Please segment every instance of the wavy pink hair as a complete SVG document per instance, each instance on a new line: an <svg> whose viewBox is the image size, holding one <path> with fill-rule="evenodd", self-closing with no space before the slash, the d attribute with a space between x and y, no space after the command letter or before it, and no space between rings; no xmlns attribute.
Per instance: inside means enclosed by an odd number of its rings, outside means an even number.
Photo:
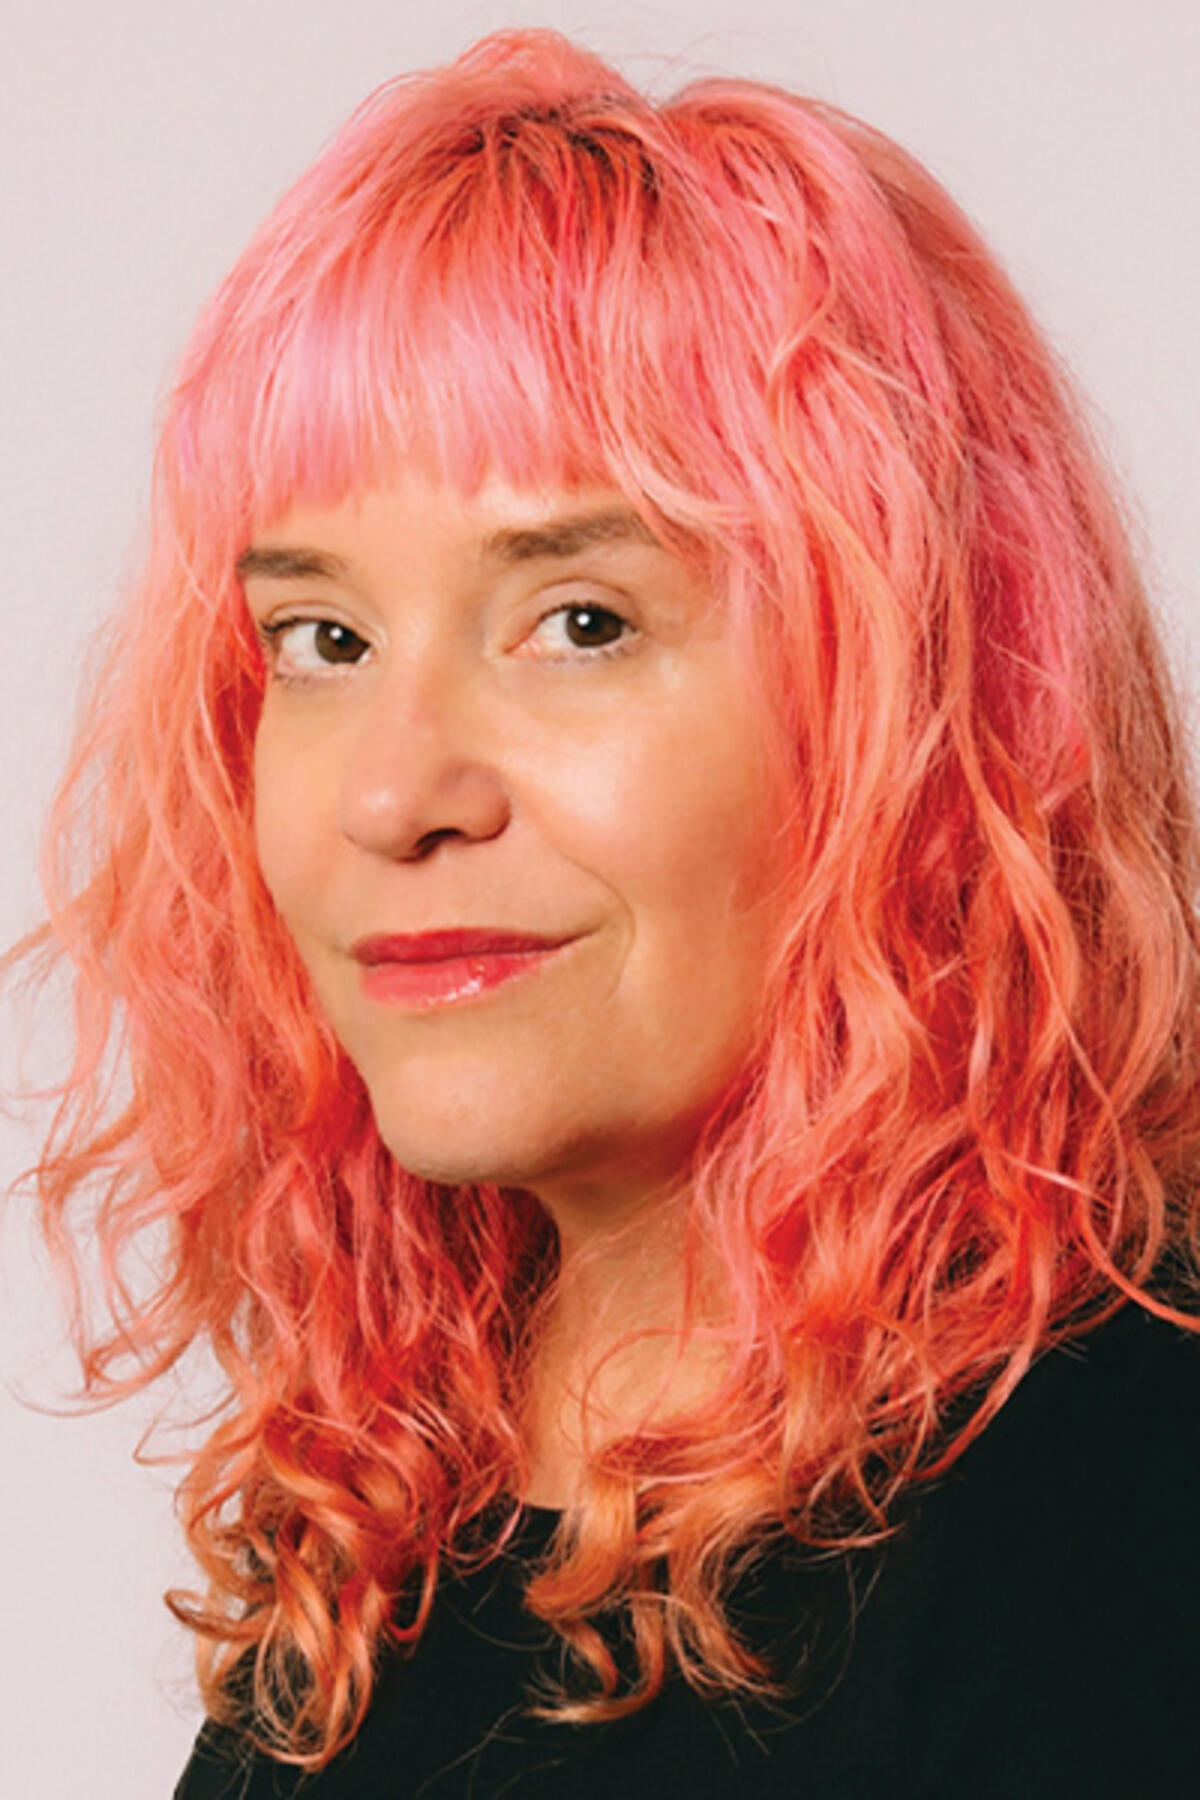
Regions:
<svg viewBox="0 0 1200 1800"><path fill-rule="evenodd" d="M72 1267L68 1208L89 1192L106 1276L107 1324L79 1326L88 1390L100 1397L151 1380L199 1339L215 1347L231 1397L182 1487L186 1525L210 1592L172 1602L201 1635L204 1696L220 1713L234 1663L253 1651L258 1737L278 1754L319 1766L357 1729L381 1645L420 1637L442 1560L496 1548L521 1488L522 1348L557 1268L554 1230L528 1194L447 1190L410 1177L381 1146L362 1084L325 1026L254 861L249 769L264 672L233 569L254 528L300 498L340 499L406 460L468 492L493 470L514 484L609 482L730 596L758 653L778 768L794 799L794 862L759 1054L704 1135L690 1185L691 1242L721 1266L728 1317L720 1389L701 1405L601 1450L529 1602L571 1642L596 1681L559 1709L583 1719L643 1705L673 1664L700 1687L738 1689L767 1677L724 1618L722 1572L763 1530L840 1543L882 1528L902 1486L953 1458L1006 1398L1041 1346L1131 1298L1170 1313L1164 1269L1191 1267L1198 1142L1196 843L1175 704L1109 485L1051 356L977 235L924 169L885 138L835 110L753 82L708 79L655 106L598 60L551 32L488 37L451 66L380 88L279 204L201 317L162 417L149 556L85 715L53 820L46 869L50 923L19 949L74 964L79 1044L38 1172L50 1240ZM591 1622L614 1599L630 1609L641 1675L626 1689ZM125 1279L131 1247L167 1227L156 1288ZM119 1102L108 1083L116 1045L130 1082Z"/></svg>

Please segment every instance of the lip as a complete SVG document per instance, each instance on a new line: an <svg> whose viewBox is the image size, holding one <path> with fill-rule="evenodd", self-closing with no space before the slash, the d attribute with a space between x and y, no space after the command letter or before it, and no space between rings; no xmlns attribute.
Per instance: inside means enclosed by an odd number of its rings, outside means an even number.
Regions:
<svg viewBox="0 0 1200 1800"><path fill-rule="evenodd" d="M356 941L350 952L362 964L372 967L387 963L424 964L478 957L538 953L558 947L570 939L495 928L452 928L413 934L394 934L370 936Z"/></svg>
<svg viewBox="0 0 1200 1800"><path fill-rule="evenodd" d="M524 932L474 928L366 937L355 944L351 952L363 966L362 989L368 999L423 1011L476 1000L502 985L531 974L574 938L550 938Z"/></svg>

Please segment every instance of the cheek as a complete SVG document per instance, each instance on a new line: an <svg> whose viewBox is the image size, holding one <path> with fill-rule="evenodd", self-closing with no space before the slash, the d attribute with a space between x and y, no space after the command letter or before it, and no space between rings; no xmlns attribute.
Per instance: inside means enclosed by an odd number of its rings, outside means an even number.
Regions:
<svg viewBox="0 0 1200 1800"><path fill-rule="evenodd" d="M763 753L744 692L708 691L706 704L633 711L603 732L559 738L548 753L543 745L528 772L530 791L539 793L547 807L547 830L623 894L666 901L673 890L697 900L695 876L702 869L723 882L734 870L760 864L770 808Z"/></svg>
<svg viewBox="0 0 1200 1800"><path fill-rule="evenodd" d="M321 770L264 715L256 735L253 765L253 817L255 846L260 872L282 918L293 931L300 924L304 898L313 892L313 877L328 856L325 785Z"/></svg>
<svg viewBox="0 0 1200 1800"><path fill-rule="evenodd" d="M277 906L282 910L282 895L287 886L289 840L281 825L286 814L288 797L281 781L281 766L273 755L269 734L261 725L255 740L253 766L253 817L254 839L259 868L266 886Z"/></svg>
<svg viewBox="0 0 1200 1800"><path fill-rule="evenodd" d="M562 758L552 788L555 816L549 830L574 860L603 882L625 916L631 944L625 982L655 989L658 1002L699 1012L712 1005L714 1026L757 996L777 880L779 802L744 689L710 691L707 706L658 713L588 753Z"/></svg>
<svg viewBox="0 0 1200 1800"><path fill-rule="evenodd" d="M715 703L702 717L690 720L645 759L641 799L643 871L665 902L701 920L751 903L760 893L772 835L774 813L761 744L747 717L744 697L738 690L724 706Z"/></svg>

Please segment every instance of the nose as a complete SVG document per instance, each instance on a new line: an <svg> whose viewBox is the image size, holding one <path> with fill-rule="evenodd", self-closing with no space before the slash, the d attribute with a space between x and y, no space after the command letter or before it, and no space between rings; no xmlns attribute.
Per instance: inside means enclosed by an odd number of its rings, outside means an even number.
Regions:
<svg viewBox="0 0 1200 1800"><path fill-rule="evenodd" d="M512 814L505 776L489 752L494 735L479 716L480 700L470 701L462 684L444 678L439 684L404 682L383 687L363 705L344 765L339 798L339 828L346 839L370 853L404 861L419 861L445 841L480 842L502 834Z"/></svg>

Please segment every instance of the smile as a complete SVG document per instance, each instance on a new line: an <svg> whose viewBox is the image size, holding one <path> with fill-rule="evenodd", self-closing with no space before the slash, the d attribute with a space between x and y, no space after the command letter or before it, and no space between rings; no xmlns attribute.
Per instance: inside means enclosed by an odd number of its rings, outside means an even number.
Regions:
<svg viewBox="0 0 1200 1800"><path fill-rule="evenodd" d="M537 970L571 940L503 940L497 935L475 944L464 942L468 934L439 933L409 940L369 940L354 951L363 964L362 991L367 998L381 1003L425 1010L470 1002Z"/></svg>

